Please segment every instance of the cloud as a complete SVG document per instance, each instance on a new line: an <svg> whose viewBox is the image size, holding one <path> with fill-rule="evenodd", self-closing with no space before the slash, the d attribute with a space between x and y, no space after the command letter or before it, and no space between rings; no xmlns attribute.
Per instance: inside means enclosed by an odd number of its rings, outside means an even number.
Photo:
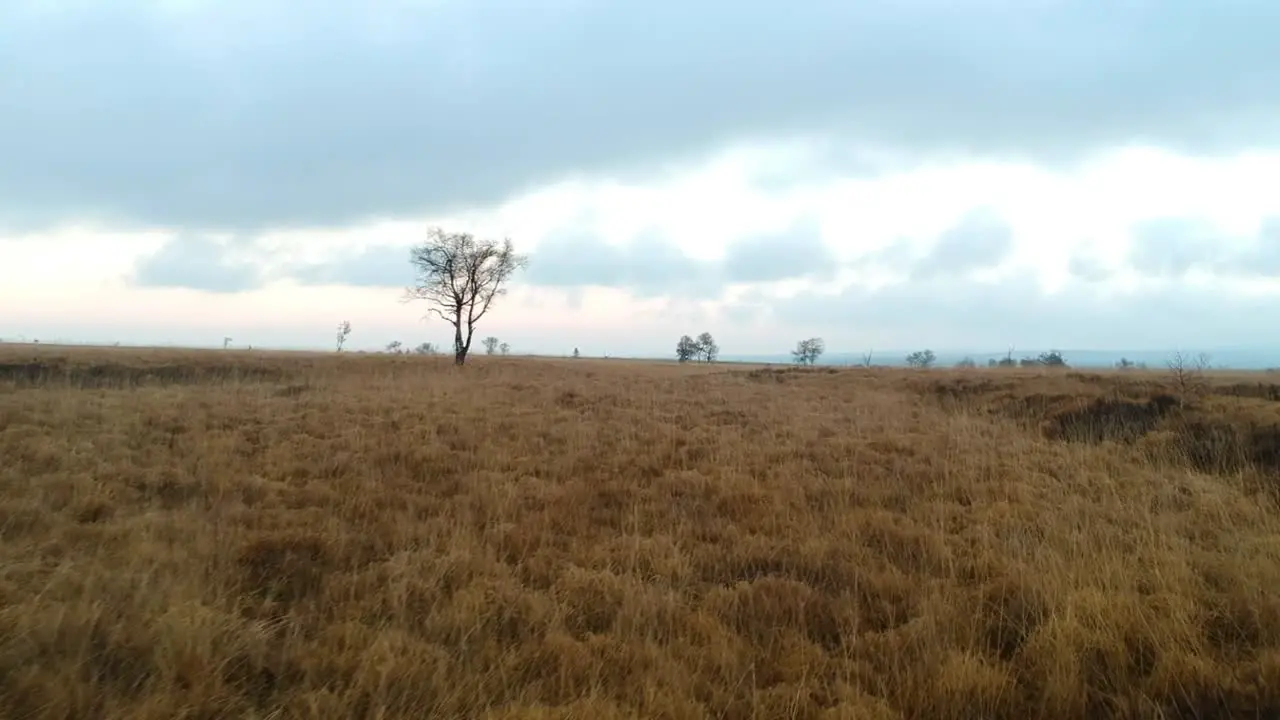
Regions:
<svg viewBox="0 0 1280 720"><path fill-rule="evenodd" d="M965 275L977 271L999 267L1012 253L1015 246L1013 230L1003 218L989 209L979 208L968 212L957 222L924 246L915 238L901 238L885 246L863 254L850 264L858 269L886 271L897 274L908 274L913 280L927 280L940 277Z"/></svg>
<svg viewBox="0 0 1280 720"><path fill-rule="evenodd" d="M626 289L642 297L650 297L671 294L717 297L722 290L723 278L714 264L689 257L681 248L667 238L650 235L640 237L625 245L613 245L593 236L577 233L566 233L543 240L532 255L530 266L520 280L536 285L569 289L593 286L602 286Z"/></svg>
<svg viewBox="0 0 1280 720"><path fill-rule="evenodd" d="M1134 228L1128 256L1129 263L1139 273L1150 276L1167 277L1179 277L1194 269L1220 269L1230 241L1223 232L1206 220L1199 218L1160 218L1141 223Z"/></svg>
<svg viewBox="0 0 1280 720"><path fill-rule="evenodd" d="M282 273L306 285L344 285L358 287L405 287L412 284L414 279L414 270L410 262L410 249L406 246L382 245L370 245L351 253L343 253L329 262L286 265Z"/></svg>
<svg viewBox="0 0 1280 720"><path fill-rule="evenodd" d="M625 290L643 299L671 295L687 299L714 299L722 294L727 284L768 282L806 277L831 277L838 263L814 223L802 223L784 232L748 237L730 245L723 260L693 258L668 237L647 232L622 245L614 244L580 231L555 232L538 244L531 257L531 265L515 281L543 287L575 290L595 286ZM407 246L372 245L353 254L343 254L326 263L285 265L283 273L306 284L337 284L359 286L400 287L413 281Z"/></svg>
<svg viewBox="0 0 1280 720"><path fill-rule="evenodd" d="M1280 217L1264 218L1254 237L1242 237L1225 231L1204 218L1171 217L1155 219L1141 223L1134 228L1128 254L1128 261L1135 271L1148 276L1172 278L1182 276L1193 270L1200 270L1221 275L1243 277L1280 277Z"/></svg>
<svg viewBox="0 0 1280 720"><path fill-rule="evenodd" d="M851 287L838 294L810 292L776 300L768 306L766 322L793 329L795 336L824 335L830 343L849 349L868 346L904 349L926 347L995 352L1012 345L1043 348L1170 348L1194 345L1202 347L1259 344L1269 337L1268 320L1280 305L1280 296L1233 293L1229 283L1203 284L1180 282L1150 283L1123 293L1090 282L1072 281L1058 291L1047 292L1034 277L996 283L957 278L917 282L908 281L877 289Z"/></svg>
<svg viewBox="0 0 1280 720"><path fill-rule="evenodd" d="M771 282L809 277L830 278L837 265L837 259L822 238L821 229L816 223L807 222L796 226L783 233L760 235L743 239L729 246L723 264L725 278L728 282L739 283Z"/></svg>
<svg viewBox="0 0 1280 720"><path fill-rule="evenodd" d="M530 267L516 276L515 282L573 291L592 286L609 287L628 290L641 297L655 297L672 293L714 297L720 293L723 281L714 265L691 258L670 241L660 237L649 236L623 246L614 245L582 233L555 235L539 244L531 259ZM307 285L347 285L361 287L404 287L414 282L414 271L409 259L409 247L397 245L371 245L353 253L344 253L327 262L284 264L281 274Z"/></svg>
<svg viewBox="0 0 1280 720"><path fill-rule="evenodd" d="M1280 277L1280 217L1271 217L1263 220L1256 238L1241 255L1238 265L1246 274L1267 277Z"/></svg>
<svg viewBox="0 0 1280 720"><path fill-rule="evenodd" d="M943 233L932 246L928 254L915 265L912 274L915 279L925 280L943 276L960 274L999 266L1013 251L1013 233L1008 224L995 214L984 210L970 212L957 224Z"/></svg>
<svg viewBox="0 0 1280 720"><path fill-rule="evenodd" d="M131 284L138 287L179 287L218 293L236 293L260 287L261 279L257 270L251 265L236 261L232 255L234 246L230 243L195 235L187 235L174 238L163 244L155 253L142 257L130 277Z"/></svg>
<svg viewBox="0 0 1280 720"><path fill-rule="evenodd" d="M1098 283L1105 282L1113 276L1113 270L1093 256L1081 254L1073 254L1068 261L1068 272L1075 279L1089 283Z"/></svg>
<svg viewBox="0 0 1280 720"><path fill-rule="evenodd" d="M1271 70L1280 64L1280 4L1239 0L1217 3L1209 13L1200 0L1112 4L1081 0L1013 4L1003 1L793 4L619 0L515 5L497 0L403 0L375 5L354 0L316 0L304 9L284 0L92 3L9 0L0 11L0 224L37 229L73 219L96 218L116 223L248 232L270 227L343 225L369 218L440 212L491 203L560 178L661 170L734 143L803 136L881 150L905 159L975 154L1067 163L1101 148L1137 140L1189 152L1225 153L1277 142L1280 91Z"/></svg>

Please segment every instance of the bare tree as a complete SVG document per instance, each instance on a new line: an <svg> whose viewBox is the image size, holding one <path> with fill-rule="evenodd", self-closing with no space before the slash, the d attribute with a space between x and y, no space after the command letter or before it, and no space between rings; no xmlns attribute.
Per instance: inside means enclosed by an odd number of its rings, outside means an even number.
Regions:
<svg viewBox="0 0 1280 720"><path fill-rule="evenodd" d="M696 341L690 335L683 335L678 341L676 348L677 360L682 363L687 362L696 358L700 350Z"/></svg>
<svg viewBox="0 0 1280 720"><path fill-rule="evenodd" d="M510 346L507 342L500 343L499 350L500 354L504 356L509 355L510 351Z"/></svg>
<svg viewBox="0 0 1280 720"><path fill-rule="evenodd" d="M1190 398L1198 394L1203 390L1204 382L1203 374L1210 366L1210 355L1203 353L1193 356L1177 350L1167 363L1174 383L1180 395L1179 402L1184 405Z"/></svg>
<svg viewBox="0 0 1280 720"><path fill-rule="evenodd" d="M470 348L476 325L489 310L494 299L506 292L505 285L517 271L527 266L529 258L516 254L509 238L501 242L479 239L468 233L448 233L438 228L431 228L426 241L412 249L410 258L417 274L416 285L406 289L405 301L424 300L431 304L427 315L434 314L452 325L454 329L454 355L457 366L464 364Z"/></svg>
<svg viewBox="0 0 1280 720"><path fill-rule="evenodd" d="M233 339L230 337L224 337L223 342L223 349L225 350L229 348L229 346ZM36 342L38 343L38 339Z"/></svg>
<svg viewBox="0 0 1280 720"><path fill-rule="evenodd" d="M719 347L714 340L713 336L708 332L702 332L696 340L697 356L698 354L704 362L713 363L718 356L719 351Z"/></svg>
<svg viewBox="0 0 1280 720"><path fill-rule="evenodd" d="M871 368L872 366L873 350L868 350L862 357L861 366L865 368Z"/></svg>
<svg viewBox="0 0 1280 720"><path fill-rule="evenodd" d="M1064 368L1068 366L1062 352L1056 350L1052 350L1047 352L1042 352L1037 358L1037 362L1041 365L1047 367Z"/></svg>
<svg viewBox="0 0 1280 720"><path fill-rule="evenodd" d="M820 338L811 338L798 342L796 347L792 352L793 358L797 364L804 365L813 366L817 360L825 351L825 342Z"/></svg>
<svg viewBox="0 0 1280 720"><path fill-rule="evenodd" d="M495 355L500 342L497 337L489 336L482 341L487 355Z"/></svg>
<svg viewBox="0 0 1280 720"><path fill-rule="evenodd" d="M907 365L914 368L925 369L932 367L936 362L936 354L931 350L928 349L912 353L906 357L906 361Z"/></svg>
<svg viewBox="0 0 1280 720"><path fill-rule="evenodd" d="M386 347L386 352L393 354L404 354L403 342L396 340L389 343Z"/></svg>
<svg viewBox="0 0 1280 720"><path fill-rule="evenodd" d="M337 326L336 343L336 348L337 352L342 352L344 346L352 330L351 325L349 321L343 321Z"/></svg>

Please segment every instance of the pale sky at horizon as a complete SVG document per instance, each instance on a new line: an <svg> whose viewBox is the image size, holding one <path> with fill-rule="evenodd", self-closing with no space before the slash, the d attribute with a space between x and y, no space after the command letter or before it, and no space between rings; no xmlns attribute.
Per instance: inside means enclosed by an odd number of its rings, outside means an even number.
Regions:
<svg viewBox="0 0 1280 720"><path fill-rule="evenodd" d="M0 17L0 338L164 344L331 347L338 322L352 322L352 348L450 341L450 327L397 300L412 276L407 250L432 225L512 240L533 262L477 333L501 337L517 352L668 356L680 335L712 331L726 354L786 353L800 337L822 336L830 352L922 348L998 352L1010 346L1136 350L1269 344L1280 309L1280 90L1271 71L1280 66L1280 5L1250 0L1095 3L1087 0L702 3L548 0L537 6L499 0L320 0L304 14L283 0L9 1Z"/></svg>

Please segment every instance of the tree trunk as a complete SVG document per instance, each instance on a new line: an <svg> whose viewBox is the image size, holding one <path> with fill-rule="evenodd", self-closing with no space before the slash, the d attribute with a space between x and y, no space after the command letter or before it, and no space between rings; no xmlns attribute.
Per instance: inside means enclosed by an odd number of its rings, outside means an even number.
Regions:
<svg viewBox="0 0 1280 720"><path fill-rule="evenodd" d="M455 328L455 365L459 366L464 365L466 358L468 349L463 343L462 331L459 323Z"/></svg>
<svg viewBox="0 0 1280 720"><path fill-rule="evenodd" d="M464 360L469 353L470 348L471 348L474 335L474 327L468 326L465 340L461 346L461 355ZM462 360L457 363L462 365Z"/></svg>

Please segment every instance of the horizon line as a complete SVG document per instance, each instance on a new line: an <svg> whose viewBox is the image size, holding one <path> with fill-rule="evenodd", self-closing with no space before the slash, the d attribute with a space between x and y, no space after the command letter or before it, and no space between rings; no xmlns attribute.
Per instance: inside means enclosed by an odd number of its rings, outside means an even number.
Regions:
<svg viewBox="0 0 1280 720"><path fill-rule="evenodd" d="M1076 363L1076 367L1112 367L1119 359L1151 358L1160 354L1162 360L1169 360L1178 352L1191 355L1204 354L1212 361L1215 353L1238 353L1276 354L1280 358L1280 346L1222 346L1205 349L1170 348L1148 349L1029 348L1021 351L1014 348L1012 354L1016 361L1046 352L1060 352L1070 367L1072 354L1113 356L1114 361L1106 363L1092 362ZM338 353L334 348L313 346L232 345L225 347L213 343L202 345L175 343L157 343L135 344L122 342L54 340L47 341L0 338L0 346L15 346L157 350L179 350L240 352L251 351L293 353ZM791 352L772 353L725 353L717 361L727 363L791 364ZM988 351L930 349L936 356L948 358L944 364L949 365L958 359L991 359L1011 356L1010 350ZM891 349L871 352L872 365L893 367L906 364L905 357L916 350ZM639 360L650 361L675 360L674 354L607 354L581 355L585 359ZM536 358L572 358L572 353L513 352L508 356ZM865 358L868 353L856 351L833 351L824 353L823 358ZM341 351L350 354L393 354L384 348L349 348ZM1272 369L1268 365L1216 365L1220 369ZM824 362L820 358L816 365L839 366L857 366L860 362ZM447 355L453 353L449 346L436 346L436 354ZM486 354L472 350L471 355L482 356ZM407 348L404 354L413 354ZM889 363L883 358L893 358Z"/></svg>

